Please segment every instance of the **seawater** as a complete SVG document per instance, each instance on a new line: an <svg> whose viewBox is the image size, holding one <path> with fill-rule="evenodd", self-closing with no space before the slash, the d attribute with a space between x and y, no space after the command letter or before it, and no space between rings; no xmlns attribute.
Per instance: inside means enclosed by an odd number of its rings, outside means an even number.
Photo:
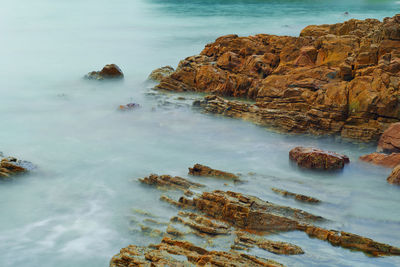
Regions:
<svg viewBox="0 0 400 267"><path fill-rule="evenodd" d="M330 220L324 227L347 231L373 238L378 241L400 246L399 188L385 183L390 170L361 163L357 160L360 155L374 151L373 145L347 143L339 140L279 134L243 121L201 114L189 105L196 95L184 94L185 100L177 100L178 94L154 92L146 79L152 69L169 64L175 67L180 59L200 52L204 45L225 34L249 35L259 33L297 35L305 25L340 22L352 18L383 18L400 12L399 1L313 1L243 1L196 1L116 0L78 1L23 0L19 1L2 1L0 12L0 151L35 163L39 167L29 174L0 184L0 266L107 266L110 258L128 244L146 245L159 242L160 238L144 235L139 228L147 217L166 222L178 212L175 208L159 201L161 193L178 198L179 192L162 192L139 184L136 179L152 173L187 176L187 168L197 162L228 171L242 173L243 184L234 184L208 179L193 179L208 185L207 190L221 189L248 193L269 201L302 209L325 217ZM251 254L273 259L290 266L400 266L400 259L395 257L371 258L359 252L352 252L315 239L309 239L303 232L277 234L268 238L295 243L304 249L305 255L280 256L256 249ZM320 147L349 155L352 162L341 172L327 174L300 170L288 162L288 151L298 145ZM126 74L123 82L100 82L83 80L82 76L89 71L101 69L106 63L117 63ZM272 193L271 186L320 198L324 202L316 206L305 205ZM216 239L213 246L195 238L192 242L217 250L229 250L229 243ZM119 112L116 107L130 102L140 103L141 108L131 112ZM163 226L151 226L163 230Z"/></svg>

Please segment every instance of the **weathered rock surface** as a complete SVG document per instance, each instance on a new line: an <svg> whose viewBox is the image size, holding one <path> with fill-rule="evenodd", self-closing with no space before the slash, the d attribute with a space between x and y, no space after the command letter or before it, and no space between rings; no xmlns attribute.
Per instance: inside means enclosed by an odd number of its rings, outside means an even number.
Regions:
<svg viewBox="0 0 400 267"><path fill-rule="evenodd" d="M152 71L148 78L150 80L156 81L159 82L164 78L169 76L170 75L174 72L174 68L173 68L170 66L163 66L165 67L158 68Z"/></svg>
<svg viewBox="0 0 400 267"><path fill-rule="evenodd" d="M237 180L240 178L237 175L227 172L214 169L211 168L207 166L199 164L195 164L193 168L189 168L189 175L197 176L214 177L226 179L230 179Z"/></svg>
<svg viewBox="0 0 400 267"><path fill-rule="evenodd" d="M394 168L392 172L387 179L387 182L391 184L393 184L400 185L400 165L398 165L398 166Z"/></svg>
<svg viewBox="0 0 400 267"><path fill-rule="evenodd" d="M132 245L122 249L119 254L115 255L110 262L110 267L152 266L230 266L266 266L271 267L284 266L273 261L241 253L216 251L209 251L203 248L196 246L189 242L185 241L179 241L166 237L164 237L160 244L147 247L140 247ZM184 256L185 260L181 257L177 258L179 255Z"/></svg>
<svg viewBox="0 0 400 267"><path fill-rule="evenodd" d="M386 130L384 132L381 136L378 143L378 152L392 153L393 152L400 152L400 123L394 123Z"/></svg>
<svg viewBox="0 0 400 267"><path fill-rule="evenodd" d="M124 75L120 68L115 64L109 64L105 66L104 66L102 70L100 71L93 71L89 73L85 76L86 79L95 80L115 79L121 79L125 76Z"/></svg>
<svg viewBox="0 0 400 267"><path fill-rule="evenodd" d="M400 153L394 153L388 154L380 153L374 152L376 153L373 153L361 156L360 159L361 160L365 162L370 163L377 165L379 165L390 168L394 168L396 166L400 164Z"/></svg>
<svg viewBox="0 0 400 267"><path fill-rule="evenodd" d="M235 35L222 36L213 43L207 45L200 55L188 57L180 62L176 70L171 75L164 77L156 88L175 91L191 91L206 92L222 96L239 97L255 100L255 105L237 101L223 101L218 98L204 100L201 106L208 112L234 116L292 132L318 134L333 134L364 141L377 140L382 132L392 123L400 120L399 86L400 82L400 40L399 36L400 14L390 18L385 18L382 22L374 19L358 20L352 19L348 21L331 25L312 25L305 28L298 37L280 36L262 34L246 37L239 37Z"/></svg>
<svg viewBox="0 0 400 267"><path fill-rule="evenodd" d="M237 236L232 247L234 249L243 249L250 248L256 246L260 248L268 251L275 254L293 255L304 254L304 251L298 246L289 243L269 240L247 233L247 232L240 231L236 233Z"/></svg>
<svg viewBox="0 0 400 267"><path fill-rule="evenodd" d="M271 190L286 197L290 197L295 199L296 200L301 202L312 203L319 203L322 202L318 199L304 195L300 194L293 193L288 191L276 188L271 188Z"/></svg>
<svg viewBox="0 0 400 267"><path fill-rule="evenodd" d="M294 161L296 161L299 166L310 169L320 169L325 170L342 169L345 164L349 163L349 159L347 156L335 153L314 148L296 147L289 152L289 158Z"/></svg>
<svg viewBox="0 0 400 267"><path fill-rule="evenodd" d="M32 169L34 168L33 164L29 162L25 161L22 161L12 157L8 157L6 158L2 158L0 162L0 179L3 178L10 178L10 177L18 174L27 172Z"/></svg>
<svg viewBox="0 0 400 267"><path fill-rule="evenodd" d="M197 183L191 182L181 177L177 176L173 177L169 175L161 175L159 176L155 174L152 174L147 177L145 177L138 180L144 184L153 185L151 186L170 188L178 189L183 191L187 191L188 189L193 188L203 187L204 185Z"/></svg>

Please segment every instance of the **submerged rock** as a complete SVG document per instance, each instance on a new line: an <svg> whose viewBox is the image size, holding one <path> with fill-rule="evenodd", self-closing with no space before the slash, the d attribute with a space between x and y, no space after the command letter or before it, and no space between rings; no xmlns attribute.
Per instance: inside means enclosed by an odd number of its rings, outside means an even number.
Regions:
<svg viewBox="0 0 400 267"><path fill-rule="evenodd" d="M394 168L392 172L387 179L387 182L391 184L393 184L400 185L400 165L398 165L398 166Z"/></svg>
<svg viewBox="0 0 400 267"><path fill-rule="evenodd" d="M249 255L243 253L216 251L209 251L203 248L196 246L189 242L185 241L180 241L174 240L168 237L164 237L160 244L147 247L140 247L132 245L122 249L119 254L115 255L110 262L110 267L152 266L239 266L260 266L277 267L282 265L274 261ZM185 256L183 257L176 257L178 256Z"/></svg>
<svg viewBox="0 0 400 267"><path fill-rule="evenodd" d="M253 121L259 124L276 127L285 131L300 133L339 135L343 137L365 141L376 141L389 124L400 120L400 104L398 91L400 78L400 41L399 37L400 15L380 21L375 19L358 20L352 19L348 21L331 25L311 25L302 30L299 37L281 36L262 34L246 37L239 37L235 35L222 36L213 43L207 45L199 55L189 57L181 61L173 73L163 78L156 88L180 92L185 91L205 92L222 96L248 98L255 101L255 105L239 101L223 101L218 98L219 108L208 99L199 107L206 107L208 112L234 116L240 118Z"/></svg>
<svg viewBox="0 0 400 267"><path fill-rule="evenodd" d="M276 188L271 188L271 190L286 197L290 197L295 199L296 200L301 202L312 203L319 203L322 202L318 199L311 197L305 195L297 194L284 190Z"/></svg>
<svg viewBox="0 0 400 267"><path fill-rule="evenodd" d="M129 103L125 105L121 105L119 106L119 110L124 111L126 111L136 109L140 107L140 105L136 103Z"/></svg>
<svg viewBox="0 0 400 267"><path fill-rule="evenodd" d="M114 79L121 79L125 76L124 75L120 68L115 64L109 64L105 66L104 66L102 70L100 71L93 71L89 73L85 76L86 79L95 80Z"/></svg>
<svg viewBox="0 0 400 267"><path fill-rule="evenodd" d="M188 189L193 188L204 187L204 185L197 183L191 182L181 177L177 176L173 177L169 175L161 175L159 176L155 174L152 174L147 177L146 177L139 179L140 182L146 184L159 187L162 187L178 189L183 191L187 191Z"/></svg>
<svg viewBox="0 0 400 267"><path fill-rule="evenodd" d="M394 153L388 154L380 153L374 152L376 153L373 153L361 156L359 160L369 163L386 167L390 168L394 168L396 166L400 164L400 153Z"/></svg>
<svg viewBox="0 0 400 267"><path fill-rule="evenodd" d="M214 169L211 168L207 166L199 164L196 164L192 167L194 168L189 168L189 175L197 176L214 177L226 179L238 180L239 178L237 175L227 172Z"/></svg>
<svg viewBox="0 0 400 267"><path fill-rule="evenodd" d="M394 123L386 130L384 132L380 138L378 144L378 152L392 153L393 152L400 152L400 123Z"/></svg>
<svg viewBox="0 0 400 267"><path fill-rule="evenodd" d="M174 68L173 68L170 66L163 66L165 67L158 68L152 71L148 78L150 80L156 81L159 82L164 78L170 75L174 72Z"/></svg>
<svg viewBox="0 0 400 267"><path fill-rule="evenodd" d="M289 152L289 158L294 161L296 161L299 166L310 169L318 169L325 170L342 169L345 164L349 163L349 159L347 156L335 153L314 148L296 147Z"/></svg>
<svg viewBox="0 0 400 267"><path fill-rule="evenodd" d="M8 157L6 158L2 158L0 162L0 178L10 178L10 177L18 174L27 172L35 168L35 166L30 162L26 161L22 161L12 157Z"/></svg>

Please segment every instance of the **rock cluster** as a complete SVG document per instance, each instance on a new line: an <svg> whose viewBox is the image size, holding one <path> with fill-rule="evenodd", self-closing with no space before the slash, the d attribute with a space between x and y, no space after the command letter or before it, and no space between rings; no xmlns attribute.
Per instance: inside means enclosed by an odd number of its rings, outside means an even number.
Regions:
<svg viewBox="0 0 400 267"><path fill-rule="evenodd" d="M278 194L280 194L286 197L290 197L293 198L298 201L308 203L318 203L322 202L318 199L308 196L300 194L293 193L288 191L276 188L271 188L271 190Z"/></svg>
<svg viewBox="0 0 400 267"><path fill-rule="evenodd" d="M109 64L105 66L104 66L102 70L100 71L93 71L89 73L85 76L86 79L95 80L115 79L121 79L125 76L124 75L120 68L115 64Z"/></svg>
<svg viewBox="0 0 400 267"><path fill-rule="evenodd" d="M160 244L147 247L140 247L132 245L122 249L119 254L115 255L111 260L110 267L152 266L239 266L256 266L279 267L283 265L273 261L249 255L244 253L216 251L209 251L203 248L196 246L189 242L185 241L180 241L174 240L168 237L164 237ZM185 257L177 259L179 255Z"/></svg>
<svg viewBox="0 0 400 267"><path fill-rule="evenodd" d="M227 179L238 180L239 178L237 175L227 172L219 170L213 169L207 166L199 164L194 164L193 168L189 168L189 175L198 176L213 177Z"/></svg>
<svg viewBox="0 0 400 267"><path fill-rule="evenodd" d="M296 147L289 152L289 158L294 161L298 164L298 166L310 169L332 170L337 169L343 169L344 165L350 162L348 156L339 154L333 152L325 151L318 149L314 148Z"/></svg>
<svg viewBox="0 0 400 267"><path fill-rule="evenodd" d="M174 72L174 69L170 66L163 66L165 67L158 68L152 71L148 78L150 80L156 81L159 82L165 77L166 77L170 75Z"/></svg>
<svg viewBox="0 0 400 267"><path fill-rule="evenodd" d="M263 34L246 37L231 35L220 37L213 43L207 45L200 55L188 57L180 62L176 70L171 75L164 77L156 88L175 91L193 91L213 93L221 96L240 97L255 100L255 105L237 101L223 101L219 98L205 99L201 106L210 112L248 119L260 124L276 127L286 131L316 134L337 134L343 137L366 141L377 140L382 132L391 123L399 121L400 117L399 85L400 79L400 14L390 18L385 18L382 22L374 19L358 20L353 19L345 22L331 25L312 25L303 29L299 37L279 36Z"/></svg>

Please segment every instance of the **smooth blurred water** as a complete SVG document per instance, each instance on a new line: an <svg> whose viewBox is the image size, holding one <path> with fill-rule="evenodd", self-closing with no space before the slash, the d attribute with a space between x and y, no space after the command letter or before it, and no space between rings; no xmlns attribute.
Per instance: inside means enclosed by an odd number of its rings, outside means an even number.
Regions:
<svg viewBox="0 0 400 267"><path fill-rule="evenodd" d="M178 210L158 200L162 192L138 184L136 179L153 173L187 176L187 168L195 163L203 163L219 169L242 173L245 183L237 185L205 179L199 181L208 185L207 190L222 189L248 193L276 203L298 207L332 220L325 227L349 231L400 247L400 213L398 208L400 189L385 182L390 170L357 162L358 156L374 151L374 146L351 144L333 140L278 134L242 121L200 114L189 106L195 95L184 95L188 100L177 100L178 95L152 92L150 84L144 82L152 69L169 64L176 66L180 59L200 52L204 45L221 35L235 33L242 35L261 33L296 35L308 24L333 23L353 18L381 18L399 13L400 4L396 1L238 1L176 1L159 0L79 1L2 1L0 12L0 151L35 163L39 167L30 174L7 182L0 182L0 266L107 266L111 257L128 244L146 245L160 240L141 234L140 224L147 217L132 209L148 210L160 221L168 221ZM277 240L286 240L301 246L307 253L299 256L279 256L263 251L250 252L292 266L399 266L400 259L395 257L370 258L359 252L351 252L308 237L303 233L295 232L271 236ZM352 162L343 172L327 174L301 171L288 162L288 150L297 145L312 145L350 155ZM101 69L106 63L117 63L125 73L125 81L116 83L87 81L80 78L88 71ZM309 206L275 195L269 187L279 187L320 198L324 202L317 206ZM129 102L139 103L143 108L130 112L119 112L116 107ZM227 242L215 240L215 249L230 249ZM180 193L166 192L176 198Z"/></svg>

